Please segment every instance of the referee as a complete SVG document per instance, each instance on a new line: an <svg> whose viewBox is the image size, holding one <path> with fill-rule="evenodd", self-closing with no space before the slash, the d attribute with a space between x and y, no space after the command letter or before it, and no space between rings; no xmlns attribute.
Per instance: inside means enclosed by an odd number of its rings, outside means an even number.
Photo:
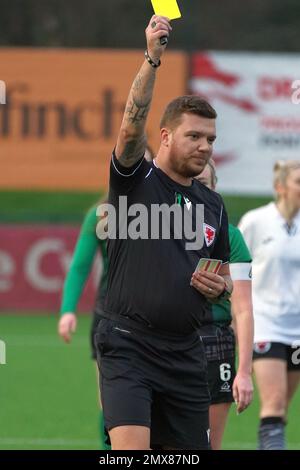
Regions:
<svg viewBox="0 0 300 470"><path fill-rule="evenodd" d="M144 62L135 79L129 94L116 146L111 159L109 201L117 213L117 220L125 220L120 199L125 197L131 214L136 204L143 204L149 215L154 205L173 206L176 202L192 216L193 226L203 233L203 246L193 250L187 250L185 236L177 237L174 219L168 221L171 235L168 240L161 234L157 236L123 237L123 227L117 226L115 238L110 235L108 242L109 261L107 293L104 309L95 337L104 419L113 450L184 449L210 449L208 409L210 402L207 381L207 366L203 346L197 331L210 311L207 301L217 301L231 294L232 286L228 267L229 255L228 221L221 197L194 179L203 169L211 156L216 133L215 126L216 112L207 102L195 96L178 97L168 105L161 120L161 143L156 159L150 164L143 157L146 145L145 128L147 116L150 109L157 70L166 46L160 44L160 37L169 35L172 29L167 18L153 15L146 30L147 48ZM200 258L215 258L224 261L219 274L194 272ZM204 205L204 219L197 218L196 206ZM133 219L128 217L128 227Z"/></svg>

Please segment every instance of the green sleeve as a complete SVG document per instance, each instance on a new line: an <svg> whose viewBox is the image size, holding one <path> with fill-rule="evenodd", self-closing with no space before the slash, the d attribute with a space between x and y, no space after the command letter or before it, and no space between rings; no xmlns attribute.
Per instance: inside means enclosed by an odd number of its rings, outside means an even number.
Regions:
<svg viewBox="0 0 300 470"><path fill-rule="evenodd" d="M99 243L96 233L97 216L96 213L97 208L93 207L87 214L83 222L73 255L70 267L64 283L61 307L61 315L67 312L75 312L84 287L92 267L93 262Z"/></svg>
<svg viewBox="0 0 300 470"><path fill-rule="evenodd" d="M245 241L239 229L233 225L229 224L230 249L231 249L230 259L230 263L249 263L252 261L250 253Z"/></svg>
<svg viewBox="0 0 300 470"><path fill-rule="evenodd" d="M237 266L241 263L251 263L251 256L248 249L243 237L239 229L229 223L230 256L230 264ZM213 321L221 324L226 323L230 323L232 319L231 314L231 304L229 300L224 300L212 305ZM231 268L231 276L234 281L232 271L232 266ZM239 279L243 279L240 276Z"/></svg>

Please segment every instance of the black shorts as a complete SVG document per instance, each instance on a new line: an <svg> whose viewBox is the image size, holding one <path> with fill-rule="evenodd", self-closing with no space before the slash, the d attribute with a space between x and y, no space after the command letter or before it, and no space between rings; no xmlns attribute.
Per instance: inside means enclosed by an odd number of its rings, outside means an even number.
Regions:
<svg viewBox="0 0 300 470"><path fill-rule="evenodd" d="M253 361L260 359L270 358L275 359L281 359L287 362L287 371L300 371L300 343L294 347L282 343L274 342L258 342L254 344L253 357Z"/></svg>
<svg viewBox="0 0 300 470"><path fill-rule="evenodd" d="M208 379L209 389L211 396L211 404L230 403L234 402L232 391L233 383L236 375L235 360L235 336L231 327L226 325L222 326L209 325L204 327L199 331L205 348L205 351L208 364Z"/></svg>
<svg viewBox="0 0 300 470"><path fill-rule="evenodd" d="M94 310L93 315L92 322L90 330L90 338L91 354L91 358L95 360L97 359L97 355L95 343L95 335L97 330L98 324L101 319L101 316L95 311Z"/></svg>
<svg viewBox="0 0 300 470"><path fill-rule="evenodd" d="M178 337L158 334L143 327L133 328L132 321L113 321L104 318L99 323L95 339L97 350L97 358L100 374L100 385L105 424L108 431L117 426L128 425L145 426L151 428L151 448L171 447L175 449L209 449L209 421L208 412L210 401L207 380L207 365L202 343L196 332L186 337Z"/></svg>

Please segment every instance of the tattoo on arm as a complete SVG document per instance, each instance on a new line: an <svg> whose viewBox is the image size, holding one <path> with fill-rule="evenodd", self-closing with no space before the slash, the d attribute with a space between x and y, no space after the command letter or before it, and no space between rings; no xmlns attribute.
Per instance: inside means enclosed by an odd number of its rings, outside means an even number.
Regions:
<svg viewBox="0 0 300 470"><path fill-rule="evenodd" d="M133 97L133 102L131 102L128 106L126 110L126 113L130 122L133 124L139 123L146 120L150 106L150 100L148 103L144 104L137 102Z"/></svg>
<svg viewBox="0 0 300 470"><path fill-rule="evenodd" d="M133 86L133 91L139 91L142 85L142 78L140 74L141 73L139 73L134 81Z"/></svg>
<svg viewBox="0 0 300 470"><path fill-rule="evenodd" d="M116 156L124 166L130 167L141 158L145 150L146 146L145 127L147 118L151 104L155 79L155 72L151 66L145 61L135 79L132 86L129 94L117 143L116 150Z"/></svg>
<svg viewBox="0 0 300 470"><path fill-rule="evenodd" d="M144 134L142 137L137 140L133 140L129 142L126 143L123 151L121 155L118 159L122 166L128 167L132 166L143 156L146 146L146 137Z"/></svg>

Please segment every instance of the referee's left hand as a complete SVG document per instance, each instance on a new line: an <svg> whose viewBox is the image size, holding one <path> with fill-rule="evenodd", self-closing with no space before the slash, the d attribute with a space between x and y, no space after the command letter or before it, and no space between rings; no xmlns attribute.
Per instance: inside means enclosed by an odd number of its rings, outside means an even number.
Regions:
<svg viewBox="0 0 300 470"><path fill-rule="evenodd" d="M219 275L210 272L202 271L198 271L193 273L191 280L191 285L196 289L203 295L210 300L215 299L224 291L225 281L223 277Z"/></svg>

